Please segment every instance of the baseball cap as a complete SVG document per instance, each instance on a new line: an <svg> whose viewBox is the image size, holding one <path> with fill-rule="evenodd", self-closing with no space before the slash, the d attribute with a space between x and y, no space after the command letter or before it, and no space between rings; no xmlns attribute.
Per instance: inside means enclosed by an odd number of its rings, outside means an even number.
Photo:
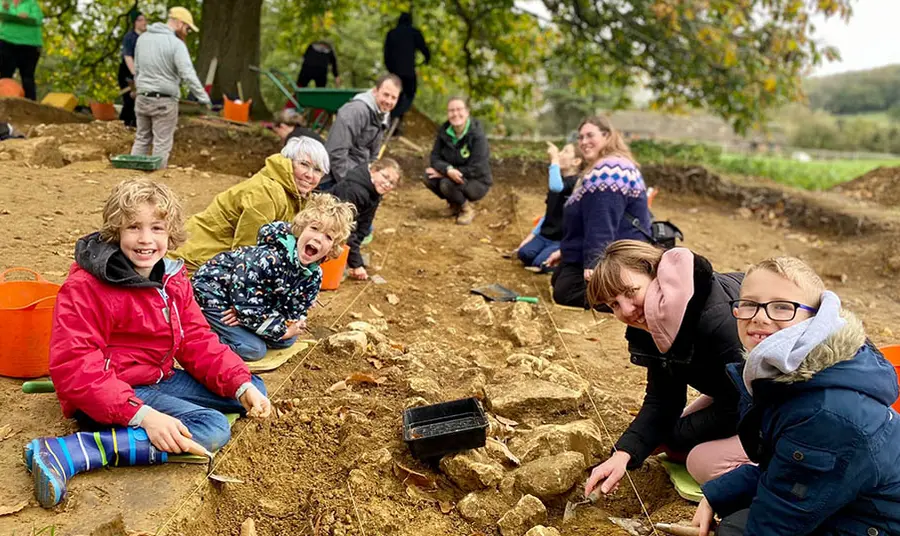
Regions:
<svg viewBox="0 0 900 536"><path fill-rule="evenodd" d="M187 24L194 32L199 32L198 27L194 23L193 18L191 14L186 8L182 7L173 7L169 10L168 17L172 19L178 20Z"/></svg>

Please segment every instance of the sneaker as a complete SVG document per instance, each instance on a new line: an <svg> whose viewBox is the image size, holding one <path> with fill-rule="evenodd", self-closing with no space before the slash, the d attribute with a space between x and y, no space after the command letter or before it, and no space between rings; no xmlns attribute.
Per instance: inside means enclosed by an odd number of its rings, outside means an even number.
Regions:
<svg viewBox="0 0 900 536"><path fill-rule="evenodd" d="M472 203L465 203L461 208L456 220L458 225L467 225L471 224L474 219L475 215L475 211L471 204Z"/></svg>

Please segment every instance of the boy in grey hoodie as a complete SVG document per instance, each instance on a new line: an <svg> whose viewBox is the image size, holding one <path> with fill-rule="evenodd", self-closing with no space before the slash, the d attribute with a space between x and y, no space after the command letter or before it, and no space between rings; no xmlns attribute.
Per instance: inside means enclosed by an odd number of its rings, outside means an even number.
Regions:
<svg viewBox="0 0 900 536"><path fill-rule="evenodd" d="M380 77L373 89L359 94L339 109L326 143L331 163L331 175L321 181L319 189L327 192L352 169L375 161L389 120L389 114L395 107L402 88L400 80L396 75L388 74Z"/></svg>
<svg viewBox="0 0 900 536"><path fill-rule="evenodd" d="M163 156L162 167L165 168L172 148L174 133L178 117L178 103L182 81L187 83L192 94L203 104L210 105L210 100L197 76L184 41L191 30L198 31L189 12L184 7L172 7L169 12L167 23L155 23L148 28L136 45L134 56L136 74L135 79L137 95L135 107L137 129L131 155L147 155L152 144L154 156Z"/></svg>

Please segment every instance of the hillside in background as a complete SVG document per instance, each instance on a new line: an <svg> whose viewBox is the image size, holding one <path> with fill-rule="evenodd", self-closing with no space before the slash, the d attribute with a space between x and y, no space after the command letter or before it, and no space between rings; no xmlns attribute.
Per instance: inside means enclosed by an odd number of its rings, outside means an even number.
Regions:
<svg viewBox="0 0 900 536"><path fill-rule="evenodd" d="M888 113L892 118L900 119L900 64L870 70L849 72L825 77L809 78L804 83L804 88L808 96L810 107L816 110L822 110L838 115L865 114L881 114Z"/></svg>

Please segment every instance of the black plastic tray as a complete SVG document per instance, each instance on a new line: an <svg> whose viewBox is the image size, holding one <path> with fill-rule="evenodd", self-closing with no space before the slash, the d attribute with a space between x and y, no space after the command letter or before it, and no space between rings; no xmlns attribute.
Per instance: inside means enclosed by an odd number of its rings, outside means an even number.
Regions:
<svg viewBox="0 0 900 536"><path fill-rule="evenodd" d="M464 450L484 447L486 440L486 432L488 425L483 408L476 398L468 398L433 405L406 409L403 413L403 433L404 439L414 457L421 460L432 460L448 454Z"/></svg>

